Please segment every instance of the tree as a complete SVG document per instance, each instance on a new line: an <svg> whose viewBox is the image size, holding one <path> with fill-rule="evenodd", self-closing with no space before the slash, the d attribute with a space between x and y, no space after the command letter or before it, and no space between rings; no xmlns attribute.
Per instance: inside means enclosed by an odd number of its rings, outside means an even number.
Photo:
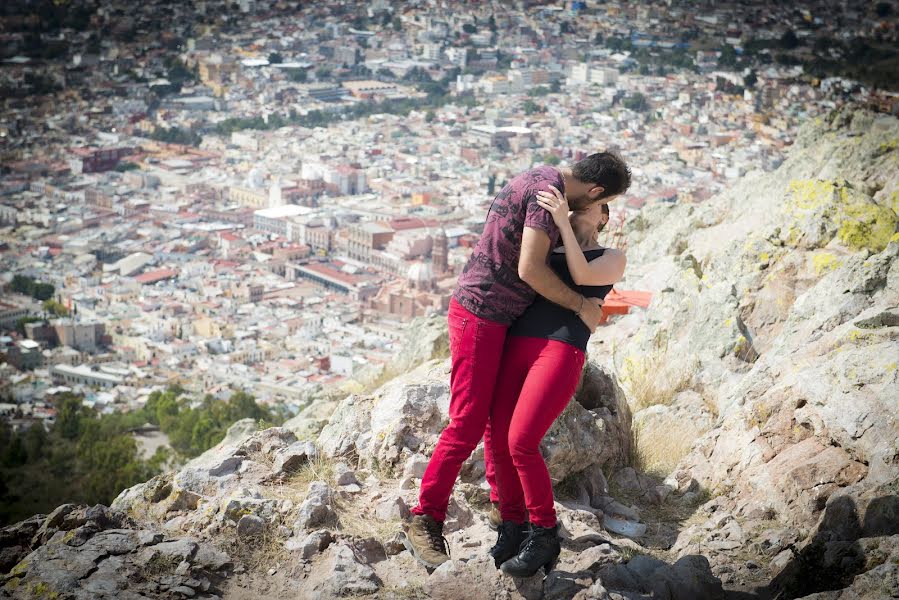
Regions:
<svg viewBox="0 0 899 600"><path fill-rule="evenodd" d="M544 108L540 105L529 98L524 102L522 106L523 110L526 115L531 115L539 112L543 112Z"/></svg>
<svg viewBox="0 0 899 600"><path fill-rule="evenodd" d="M718 66L723 67L734 67L737 63L737 53L733 46L729 44L725 44L721 51L721 55L718 60Z"/></svg>
<svg viewBox="0 0 899 600"><path fill-rule="evenodd" d="M283 58L281 54L277 52L273 52L268 55L268 62L271 64L279 64L283 63Z"/></svg>
<svg viewBox="0 0 899 600"><path fill-rule="evenodd" d="M37 322L41 322L45 320L41 317L31 316L27 316L17 319L15 325L15 329L20 335L25 336L25 325L28 323Z"/></svg>
<svg viewBox="0 0 899 600"><path fill-rule="evenodd" d="M487 194L491 196L494 195L495 191L496 183L496 178L497 180L496 174L491 174L488 179L487 190Z"/></svg>
<svg viewBox="0 0 899 600"><path fill-rule="evenodd" d="M17 292L23 294L28 295L38 300L46 300L52 298L55 290L54 286L50 284L38 282L32 278L20 275L15 275L11 283L12 289Z"/></svg>
<svg viewBox="0 0 899 600"><path fill-rule="evenodd" d="M70 440L76 440L82 433L84 420L90 418L90 414L84 406L81 398L73 395L65 395L59 399L57 407L57 419L54 428L63 438Z"/></svg>
<svg viewBox="0 0 899 600"><path fill-rule="evenodd" d="M42 307L44 311L58 317L63 317L68 316L69 312L65 306L60 301L49 299L43 302Z"/></svg>
<svg viewBox="0 0 899 600"><path fill-rule="evenodd" d="M403 75L402 81L409 82L433 82L431 77L424 68L418 67L412 67L412 68Z"/></svg>
<svg viewBox="0 0 899 600"><path fill-rule="evenodd" d="M561 160L557 155L549 153L545 155L542 161L546 164L554 166L560 164Z"/></svg>
<svg viewBox="0 0 899 600"><path fill-rule="evenodd" d="M292 81L300 83L306 83L308 77L306 69L290 69L288 72L288 76L290 79Z"/></svg>
<svg viewBox="0 0 899 600"><path fill-rule="evenodd" d="M641 92L637 92L625 98L622 104L624 107L637 112L644 112L648 110L649 106L645 97Z"/></svg>
<svg viewBox="0 0 899 600"><path fill-rule="evenodd" d="M755 70L751 70L744 78L744 86L747 88L752 88L757 84L758 78Z"/></svg>
<svg viewBox="0 0 899 600"><path fill-rule="evenodd" d="M180 86L182 83L196 81L196 74L187 67L178 57L166 59L164 62L167 68L167 79L173 84Z"/></svg>
<svg viewBox="0 0 899 600"><path fill-rule="evenodd" d="M427 123L431 123L435 120L436 116L433 110L428 110L425 116L425 120Z"/></svg>
<svg viewBox="0 0 899 600"><path fill-rule="evenodd" d="M316 80L322 80L328 78L331 74L331 69L325 67L321 67L315 70Z"/></svg>
<svg viewBox="0 0 899 600"><path fill-rule="evenodd" d="M476 33L477 29L473 24L469 23L464 23L462 26L462 30L466 33L470 35Z"/></svg>
<svg viewBox="0 0 899 600"><path fill-rule="evenodd" d="M875 11L878 17L883 18L887 17L891 15L893 11L892 5L888 2L878 2L875 6Z"/></svg>
<svg viewBox="0 0 899 600"><path fill-rule="evenodd" d="M780 38L780 47L787 49L793 49L799 46L799 41L795 33L792 29L788 29Z"/></svg>

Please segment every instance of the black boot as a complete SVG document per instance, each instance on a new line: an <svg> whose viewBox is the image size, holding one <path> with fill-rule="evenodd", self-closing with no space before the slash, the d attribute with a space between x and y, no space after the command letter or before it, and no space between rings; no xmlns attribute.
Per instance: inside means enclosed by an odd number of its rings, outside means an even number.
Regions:
<svg viewBox="0 0 899 600"><path fill-rule="evenodd" d="M528 534L528 523L518 524L511 521L503 521L497 530L498 536L496 544L490 549L489 553L494 559L496 568L500 568L500 566L509 559L518 554Z"/></svg>
<svg viewBox="0 0 899 600"><path fill-rule="evenodd" d="M547 576L554 567L558 559L561 550L558 532L558 525L551 528L544 528L532 525L530 534L525 541L521 550L518 554L501 565L501 570L508 575L515 577L530 577L536 574L542 566Z"/></svg>

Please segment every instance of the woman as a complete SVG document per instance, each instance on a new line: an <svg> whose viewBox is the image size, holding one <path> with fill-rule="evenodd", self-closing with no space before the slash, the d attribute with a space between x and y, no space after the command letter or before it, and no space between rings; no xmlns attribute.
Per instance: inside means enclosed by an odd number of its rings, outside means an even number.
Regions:
<svg viewBox="0 0 899 600"><path fill-rule="evenodd" d="M530 577L543 567L548 574L559 557L560 545L550 476L539 450L540 441L571 398L579 381L590 331L576 313L539 297L511 327L506 341L490 416L494 465L502 524L499 528L497 544L490 551L498 567L511 576ZM550 265L562 280L588 298L603 298L623 275L626 259L621 251L599 247L596 236L608 221L609 212L606 204L596 203L570 216L566 197L552 186L552 192L538 192L538 204L550 212L560 230L563 245L550 256ZM530 532L525 521L526 509L531 523Z"/></svg>

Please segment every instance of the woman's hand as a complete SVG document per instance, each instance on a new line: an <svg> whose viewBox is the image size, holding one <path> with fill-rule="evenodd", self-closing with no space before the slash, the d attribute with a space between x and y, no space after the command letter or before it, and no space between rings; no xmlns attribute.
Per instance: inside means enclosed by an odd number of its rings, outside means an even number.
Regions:
<svg viewBox="0 0 899 600"><path fill-rule="evenodd" d="M550 191L539 191L537 194L537 203L542 207L550 212L556 225L561 228L564 223L568 223L569 213L570 211L566 197L558 189L553 186L549 186Z"/></svg>

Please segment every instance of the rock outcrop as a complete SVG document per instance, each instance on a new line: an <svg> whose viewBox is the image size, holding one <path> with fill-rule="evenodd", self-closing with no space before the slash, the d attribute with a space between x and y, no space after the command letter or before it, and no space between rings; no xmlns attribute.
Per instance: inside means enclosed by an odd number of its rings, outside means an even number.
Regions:
<svg viewBox="0 0 899 600"><path fill-rule="evenodd" d="M716 523L698 523L682 530L673 549L676 554L702 552L710 556L715 571L727 581L775 579L774 587L786 597L843 587L872 566L864 561L820 562L834 543L866 545L866 541L896 534L896 486L899 469L899 412L897 406L899 339L899 239L896 235L899 205L899 120L846 109L804 127L787 160L772 174L752 173L731 190L702 205L653 206L631 228L628 284L656 293L642 323L616 349L616 369L625 375L650 356L670 373L689 372L683 387L704 398L715 417L713 422L696 409L680 411L678 402L636 412L636 425L652 424L664 414L669 430L681 426L696 434L690 451L671 472L680 480L694 480L716 498L700 511ZM868 524L848 528L827 514L836 510L850 523ZM895 583L899 574L896 565L884 568ZM829 577L816 576L820 564L828 564Z"/></svg>
<svg viewBox="0 0 899 600"><path fill-rule="evenodd" d="M431 574L419 567L402 545L401 523L415 504L421 476L449 413L449 374L443 317L418 320L396 361L374 374L370 385L340 399L314 393L300 415L283 426L259 431L251 419L236 423L219 445L180 468L122 492L110 508L67 505L0 530L0 597L35 598L368 598L575 599L579 600L761 598L835 600L899 597L899 454L896 391L899 387L899 239L896 235L899 191L899 119L844 109L804 128L788 159L774 173L754 173L707 203L651 206L629 224L628 287L655 292L650 310L619 319L595 336L580 387L540 446L555 484L563 550L556 568L544 579L514 580L496 571L486 553L496 537L486 524L487 491L481 445L465 463L444 523L452 559Z"/></svg>

